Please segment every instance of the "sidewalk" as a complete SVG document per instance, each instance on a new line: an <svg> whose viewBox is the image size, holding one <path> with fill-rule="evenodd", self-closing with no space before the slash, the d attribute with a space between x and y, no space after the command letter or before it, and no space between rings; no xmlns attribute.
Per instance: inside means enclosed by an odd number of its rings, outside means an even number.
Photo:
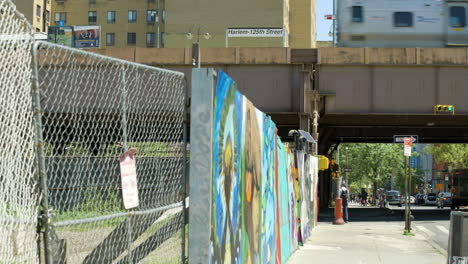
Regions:
<svg viewBox="0 0 468 264"><path fill-rule="evenodd" d="M429 244L426 236L414 230L415 236L403 236L404 222L397 221L391 222L383 222L350 222L344 225L333 225L329 222L319 222L319 225L312 231L311 236L304 246L299 248L291 257L287 263L290 264L307 264L311 263L330 264L344 263L349 264L404 264L408 263L429 264L442 264L446 263L446 257Z"/></svg>

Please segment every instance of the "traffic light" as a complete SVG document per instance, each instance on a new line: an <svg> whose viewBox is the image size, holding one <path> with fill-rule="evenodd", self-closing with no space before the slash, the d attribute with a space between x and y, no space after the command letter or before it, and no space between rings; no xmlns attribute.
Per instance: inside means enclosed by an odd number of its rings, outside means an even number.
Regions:
<svg viewBox="0 0 468 264"><path fill-rule="evenodd" d="M337 180L340 176L340 169L338 163L337 165L334 159L331 159L330 162L331 175L334 180Z"/></svg>
<svg viewBox="0 0 468 264"><path fill-rule="evenodd" d="M455 107L452 105L438 105L434 106L434 114L441 113L450 113L455 114Z"/></svg>
<svg viewBox="0 0 468 264"><path fill-rule="evenodd" d="M333 180L336 180L340 178L340 172L334 172L332 171L331 175Z"/></svg>

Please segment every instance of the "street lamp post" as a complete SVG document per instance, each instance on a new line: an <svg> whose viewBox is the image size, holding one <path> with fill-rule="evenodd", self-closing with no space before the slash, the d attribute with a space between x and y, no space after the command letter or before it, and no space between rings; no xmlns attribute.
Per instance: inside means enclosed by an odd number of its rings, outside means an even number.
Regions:
<svg viewBox="0 0 468 264"><path fill-rule="evenodd" d="M349 167L348 164L348 147L345 147L346 163L345 179L348 190L349 190L348 174ZM349 191L347 193L348 199L349 201Z"/></svg>
<svg viewBox="0 0 468 264"><path fill-rule="evenodd" d="M333 36L332 41L333 45L331 46L335 47L335 27L336 13L335 8L336 10L336 5L335 0L331 0L333 1L333 17L332 15L333 21L332 19L333 32L332 30Z"/></svg>
<svg viewBox="0 0 468 264"><path fill-rule="evenodd" d="M206 29L206 26L199 26L196 31L197 38L197 42L192 44L192 52L193 66L195 66L198 68L202 67L201 66L201 59L200 40L200 36L203 35L206 40L207 38L207 40L212 37L211 36L210 33L206 30L206 33L202 34L202 30L204 28ZM192 36L191 29L189 34L188 32L189 38L190 40Z"/></svg>

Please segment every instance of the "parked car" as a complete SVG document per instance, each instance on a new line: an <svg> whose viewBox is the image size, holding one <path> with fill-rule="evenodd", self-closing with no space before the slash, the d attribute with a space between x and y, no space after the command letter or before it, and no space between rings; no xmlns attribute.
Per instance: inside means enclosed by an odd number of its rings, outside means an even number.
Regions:
<svg viewBox="0 0 468 264"><path fill-rule="evenodd" d="M391 205L397 205L400 207L402 206L403 200L403 199L399 191L395 190L391 190L386 192L386 199L388 204Z"/></svg>
<svg viewBox="0 0 468 264"><path fill-rule="evenodd" d="M413 196L409 196L409 202L410 204L414 204L415 202L415 197ZM404 198L403 199L404 201Z"/></svg>
<svg viewBox="0 0 468 264"><path fill-rule="evenodd" d="M425 201L425 195L423 194L416 194L415 199L415 204L418 205L424 205Z"/></svg>
<svg viewBox="0 0 468 264"><path fill-rule="evenodd" d="M427 196L425 200L425 205L436 205L436 201L437 195L436 193L430 193L428 194L427 195Z"/></svg>
<svg viewBox="0 0 468 264"><path fill-rule="evenodd" d="M446 206L449 206L449 208L452 204L452 194L449 192L440 192L437 196L436 200L436 204L437 208L442 208Z"/></svg>

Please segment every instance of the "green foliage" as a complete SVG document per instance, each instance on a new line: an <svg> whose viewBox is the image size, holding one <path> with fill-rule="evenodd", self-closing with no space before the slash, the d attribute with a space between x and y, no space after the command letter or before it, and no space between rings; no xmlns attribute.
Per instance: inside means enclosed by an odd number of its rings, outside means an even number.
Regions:
<svg viewBox="0 0 468 264"><path fill-rule="evenodd" d="M404 175L404 168L403 145L393 144L344 144L340 146L340 167L342 168L346 167L346 155L348 159L348 166L354 170L348 173L349 186L353 189L354 192L358 192L362 188L371 185L376 189L377 188L385 187L390 181L391 175ZM346 173L342 173L343 178Z"/></svg>
<svg viewBox="0 0 468 264"><path fill-rule="evenodd" d="M432 156L436 161L438 163L447 163L452 169L461 168L468 168L468 144L443 144L441 145L432 145L425 147L424 151L432 155Z"/></svg>
<svg viewBox="0 0 468 264"><path fill-rule="evenodd" d="M406 230L404 230L403 235L408 236L415 236L415 234L410 231Z"/></svg>
<svg viewBox="0 0 468 264"><path fill-rule="evenodd" d="M424 171L420 168L416 168L418 169L411 169L411 180L410 193L413 193L416 185L420 185L424 183ZM397 176L395 180L395 189L399 190L401 194L405 193L405 173L397 175Z"/></svg>

